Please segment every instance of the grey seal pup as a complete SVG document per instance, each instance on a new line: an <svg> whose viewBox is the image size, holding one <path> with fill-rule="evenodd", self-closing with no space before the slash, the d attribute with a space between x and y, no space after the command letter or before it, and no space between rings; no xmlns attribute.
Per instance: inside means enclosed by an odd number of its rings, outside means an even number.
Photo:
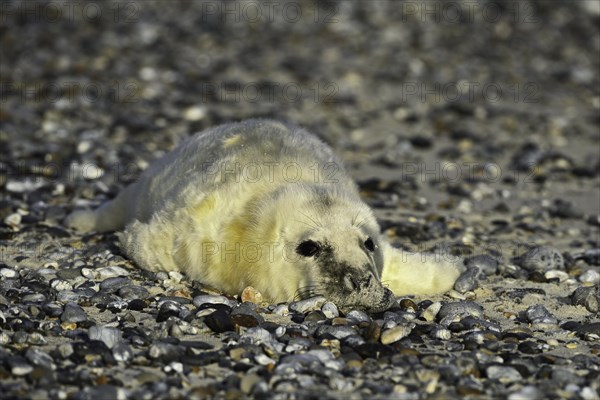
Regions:
<svg viewBox="0 0 600 400"><path fill-rule="evenodd" d="M296 126L271 120L248 120L214 127L194 135L146 169L137 181L127 187L115 198L95 210L80 210L69 215L65 224L78 230L102 232L124 230L118 234L123 250L138 266L153 271L179 271L194 279L233 295L252 285L270 302L285 302L321 294L344 309L353 308L376 312L389 308L395 301L395 295L440 293L451 289L460 272L459 263L429 254L403 252L391 246L380 234L380 228L371 210L360 198L357 187L331 149L314 135Z"/></svg>

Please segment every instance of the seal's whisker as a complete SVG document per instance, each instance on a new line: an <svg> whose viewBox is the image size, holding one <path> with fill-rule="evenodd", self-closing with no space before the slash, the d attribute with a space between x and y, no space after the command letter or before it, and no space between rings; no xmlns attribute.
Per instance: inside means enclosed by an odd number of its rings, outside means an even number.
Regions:
<svg viewBox="0 0 600 400"><path fill-rule="evenodd" d="M320 289L323 287L320 285L309 285L297 289L295 293L294 300L298 299L302 300L319 295L320 295Z"/></svg>
<svg viewBox="0 0 600 400"><path fill-rule="evenodd" d="M307 218L315 224L315 227L323 227L322 224L318 223L319 222L312 218L307 214L298 209L297 210L298 212Z"/></svg>

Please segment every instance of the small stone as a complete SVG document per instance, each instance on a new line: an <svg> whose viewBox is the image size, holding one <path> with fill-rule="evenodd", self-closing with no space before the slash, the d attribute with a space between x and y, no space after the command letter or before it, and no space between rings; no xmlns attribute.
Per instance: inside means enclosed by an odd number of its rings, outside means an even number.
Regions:
<svg viewBox="0 0 600 400"><path fill-rule="evenodd" d="M240 297L242 302L250 302L256 304L261 304L263 301L263 297L262 295L259 291L254 288L250 286L249 286L245 288L244 289Z"/></svg>
<svg viewBox="0 0 600 400"><path fill-rule="evenodd" d="M425 308L421 314L421 318L422 318L429 322L434 321L436 317L442 306L443 305L439 302L434 302L431 304L426 308Z"/></svg>
<svg viewBox="0 0 600 400"><path fill-rule="evenodd" d="M316 296L311 298L290 303L289 305L289 309L294 312L298 313L303 314L309 311L319 310L326 301L325 297L321 296Z"/></svg>
<svg viewBox="0 0 600 400"><path fill-rule="evenodd" d="M23 376L29 374L33 371L33 366L30 365L24 357L18 356L13 356L8 358L7 363L9 367L11 374L17 376Z"/></svg>
<svg viewBox="0 0 600 400"><path fill-rule="evenodd" d="M557 250L551 247L545 246L539 246L529 250L515 260L521 267L530 272L538 271L543 272L550 270L564 270L564 260L562 254Z"/></svg>
<svg viewBox="0 0 600 400"><path fill-rule="evenodd" d="M589 269L581 274L578 278L580 282L593 284L595 285L600 283L600 274L597 270Z"/></svg>
<svg viewBox="0 0 600 400"><path fill-rule="evenodd" d="M330 302L325 302L321 308L321 310L325 316L326 318L330 319L335 318L339 316L339 312L337 307L334 303Z"/></svg>
<svg viewBox="0 0 600 400"><path fill-rule="evenodd" d="M437 339L444 340L449 340L452 336L452 334L450 330L442 327L435 327L430 333L430 337Z"/></svg>
<svg viewBox="0 0 600 400"><path fill-rule="evenodd" d="M508 400L544 400L546 397L537 387L533 386L525 386L521 388L516 392L512 393L508 396Z"/></svg>
<svg viewBox="0 0 600 400"><path fill-rule="evenodd" d="M199 307L205 304L224 304L230 307L235 307L238 303L235 301L231 300L224 296L220 295L200 295L193 298L193 302L194 306Z"/></svg>
<svg viewBox="0 0 600 400"><path fill-rule="evenodd" d="M121 267L117 266L108 266L110 267L105 267L95 270L96 279L103 280L111 278L129 276L129 271Z"/></svg>
<svg viewBox="0 0 600 400"><path fill-rule="evenodd" d="M522 377L520 373L515 368L507 366L497 365L492 365L486 368L487 378L497 380L502 383L505 384L521 381Z"/></svg>
<svg viewBox="0 0 600 400"><path fill-rule="evenodd" d="M591 286L589 287L580 287L575 290L572 295L572 301L573 305L578 305L583 306L590 312L594 313L599 311L600 297L600 286Z"/></svg>
<svg viewBox="0 0 600 400"><path fill-rule="evenodd" d="M447 303L443 304L438 312L437 317L440 320L450 316L473 316L477 318L483 318L483 307L475 302L467 301L458 301L460 302Z"/></svg>
<svg viewBox="0 0 600 400"><path fill-rule="evenodd" d="M50 286L54 289L58 291L70 290L74 288L73 287L71 283L65 280L61 279L54 279L50 282Z"/></svg>
<svg viewBox="0 0 600 400"><path fill-rule="evenodd" d="M112 277L106 279L100 283L100 290L107 293L114 293L123 287L131 284L131 282L128 278L122 277Z"/></svg>
<svg viewBox="0 0 600 400"><path fill-rule="evenodd" d="M145 288L141 286L135 285L127 285L120 288L117 293L119 297L125 300L132 300L137 299L144 300L150 297L149 291Z"/></svg>
<svg viewBox="0 0 600 400"><path fill-rule="evenodd" d="M352 310L346 314L346 318L356 324L363 322L369 323L371 322L371 318L363 311L357 310Z"/></svg>
<svg viewBox="0 0 600 400"><path fill-rule="evenodd" d="M550 270L546 272L545 272L544 276L547 281L557 281L561 283L566 281L569 277L569 276L566 272L558 270Z"/></svg>
<svg viewBox="0 0 600 400"><path fill-rule="evenodd" d="M203 119L206 115L207 110L205 106L202 106L197 105L189 107L183 111L183 118L189 121L199 121Z"/></svg>
<svg viewBox="0 0 600 400"><path fill-rule="evenodd" d="M179 317L180 313L182 309L181 305L174 301L168 300L162 302L158 312L156 322L162 322L167 320L171 317Z"/></svg>
<svg viewBox="0 0 600 400"><path fill-rule="evenodd" d="M396 342L409 335L414 327L414 324L403 324L394 327L390 329L386 330L381 333L381 343L385 345Z"/></svg>
<svg viewBox="0 0 600 400"><path fill-rule="evenodd" d="M127 362L133 358L134 353L131 347L128 343L122 342L117 342L112 349L113 356L117 362Z"/></svg>
<svg viewBox="0 0 600 400"><path fill-rule="evenodd" d="M320 325L315 332L315 337L322 337L326 335L330 335L340 340L357 333L352 327L345 325L339 325L335 326L327 325Z"/></svg>
<svg viewBox="0 0 600 400"><path fill-rule="evenodd" d="M255 304L248 302L241 304L237 307L232 310L230 314L231 321L235 324L239 326L248 327L254 327L264 322L264 318L259 314L255 310Z"/></svg>
<svg viewBox="0 0 600 400"><path fill-rule="evenodd" d="M18 272L10 268L1 268L0 271L0 276L4 278L11 279L17 278L18 276Z"/></svg>
<svg viewBox="0 0 600 400"><path fill-rule="evenodd" d="M221 333L234 330L234 326L232 321L228 313L221 309L217 309L216 311L209 315L204 318L205 323L212 331L217 333Z"/></svg>
<svg viewBox="0 0 600 400"><path fill-rule="evenodd" d="M21 223L22 218L21 214L17 213L13 213L4 218L4 223L9 226L13 228L18 228Z"/></svg>
<svg viewBox="0 0 600 400"><path fill-rule="evenodd" d="M262 378L258 375L254 373L250 374L245 374L242 378L240 382L240 388L244 394L250 394L252 390L253 387L258 383L262 381Z"/></svg>
<svg viewBox="0 0 600 400"><path fill-rule="evenodd" d="M62 322L75 323L82 322L87 320L87 316L84 310L78 305L74 303L70 302L65 305L63 312L60 317Z"/></svg>
<svg viewBox="0 0 600 400"><path fill-rule="evenodd" d="M479 286L478 278L481 272L478 267L470 267L462 273L456 281L454 285L454 289L459 292L462 293L473 290Z"/></svg>
<svg viewBox="0 0 600 400"><path fill-rule="evenodd" d="M96 325L89 328L88 335L91 340L99 340L105 343L108 348L111 349L117 344L121 341L121 333L119 329L111 327L101 326Z"/></svg>
<svg viewBox="0 0 600 400"><path fill-rule="evenodd" d="M529 322L536 325L545 324L554 325L558 323L557 319L541 304L539 304L532 306L528 307L525 313Z"/></svg>
<svg viewBox="0 0 600 400"><path fill-rule="evenodd" d="M56 366L52 357L42 350L36 347L32 347L27 350L25 354L25 358L32 364L49 370L55 370Z"/></svg>
<svg viewBox="0 0 600 400"><path fill-rule="evenodd" d="M279 315L281 316L285 316L289 315L289 309L287 304L280 304L282 305L277 305L273 310L273 314Z"/></svg>
<svg viewBox="0 0 600 400"><path fill-rule="evenodd" d="M489 255L482 254L474 256L465 259L464 263L467 268L476 267L480 269L485 275L493 275L497 273L499 264L499 261L495 258Z"/></svg>
<svg viewBox="0 0 600 400"><path fill-rule="evenodd" d="M66 280L72 280L77 278L82 277L81 270L83 269L79 268L62 268L64 269L59 269L56 273L58 278Z"/></svg>

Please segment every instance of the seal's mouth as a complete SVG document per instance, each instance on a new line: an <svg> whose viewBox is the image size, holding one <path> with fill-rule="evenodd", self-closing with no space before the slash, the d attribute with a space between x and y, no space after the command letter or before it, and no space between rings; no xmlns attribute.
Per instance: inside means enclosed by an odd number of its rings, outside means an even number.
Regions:
<svg viewBox="0 0 600 400"><path fill-rule="evenodd" d="M392 307L395 303L396 299L394 294L390 290L386 288L384 296L379 302L372 304L367 304L363 303L357 304L346 304L340 305L340 311L345 314L353 310L360 310L369 313L379 313L387 310Z"/></svg>

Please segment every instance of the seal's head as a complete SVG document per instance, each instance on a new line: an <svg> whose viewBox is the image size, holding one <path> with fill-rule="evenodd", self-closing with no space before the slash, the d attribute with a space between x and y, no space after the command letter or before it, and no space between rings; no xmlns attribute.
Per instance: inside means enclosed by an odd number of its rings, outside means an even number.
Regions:
<svg viewBox="0 0 600 400"><path fill-rule="evenodd" d="M273 293L282 292L283 296L270 296L281 300L292 293L295 300L321 295L336 303L342 310L361 309L372 312L380 312L390 307L395 299L393 293L382 285L380 278L383 267L383 256L379 241L379 228L371 210L361 200L338 187L326 187L311 185L297 185L282 191L270 199L278 206L263 208L262 216L271 221L275 241L281 245L272 265L271 281L265 291Z"/></svg>

